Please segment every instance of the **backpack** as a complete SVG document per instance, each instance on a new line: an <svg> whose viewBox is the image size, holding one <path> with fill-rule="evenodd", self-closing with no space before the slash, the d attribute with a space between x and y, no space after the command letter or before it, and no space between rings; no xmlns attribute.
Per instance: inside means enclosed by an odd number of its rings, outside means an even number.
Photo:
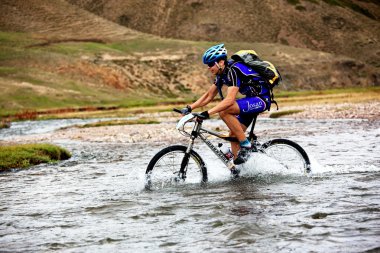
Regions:
<svg viewBox="0 0 380 253"><path fill-rule="evenodd" d="M259 73L262 77L266 79L271 88L275 87L276 86L280 83L282 79L280 74L279 72L270 61L262 61L254 50L240 50L233 55L232 54L231 59L237 62L242 62L250 67Z"/></svg>
<svg viewBox="0 0 380 253"><path fill-rule="evenodd" d="M275 86L279 85L282 80L280 73L271 62L267 61L263 61L259 58L257 53L253 50L240 50L231 56L231 59L236 62L242 62L246 65L250 67L260 74L264 78L266 79L270 89L270 95L272 103L276 104L278 111L278 103L274 100L273 89Z"/></svg>

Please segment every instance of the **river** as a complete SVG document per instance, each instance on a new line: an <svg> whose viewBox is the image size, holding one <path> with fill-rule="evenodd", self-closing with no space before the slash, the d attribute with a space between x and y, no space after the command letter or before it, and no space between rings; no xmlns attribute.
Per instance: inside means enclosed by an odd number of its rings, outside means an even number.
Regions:
<svg viewBox="0 0 380 253"><path fill-rule="evenodd" d="M153 191L144 190L144 173L150 158L162 148L173 143L152 141L135 143L105 142L95 142L55 139L54 143L69 149L73 155L72 159L54 164L43 164L28 169L0 174L0 252L201 252L205 251L216 252L380 252L380 120L323 120L259 119L257 125L257 134L265 140L277 137L288 138L297 142L305 148L312 160L312 174L308 176L282 173L271 168L261 156L253 157L242 170L242 177L231 181L229 173L206 147L197 142L196 149L206 161L209 173L209 183L204 186L189 183L178 187L173 186ZM10 140L18 136L55 131L58 127L79 123L75 121L60 120L58 121L21 122L9 129L0 131L0 138ZM212 120L209 124L222 126L222 121Z"/></svg>

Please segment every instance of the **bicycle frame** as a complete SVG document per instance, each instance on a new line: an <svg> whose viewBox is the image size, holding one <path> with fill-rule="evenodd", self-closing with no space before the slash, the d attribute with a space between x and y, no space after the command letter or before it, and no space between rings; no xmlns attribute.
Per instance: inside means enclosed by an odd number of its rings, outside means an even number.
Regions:
<svg viewBox="0 0 380 253"><path fill-rule="evenodd" d="M209 141L204 134L205 133L215 136L226 141L233 142L238 142L237 138L223 135L215 131L210 130L202 127L203 120L198 117L197 114L191 114L194 116L187 119L185 118L178 123L177 128L180 132L180 126L184 127L185 124L195 118L193 127L190 135L190 140L184 157L181 163L181 171L182 175L186 175L185 169L189 160L191 150L193 149L195 139L199 137L227 167L227 168L231 170L235 169L235 165L232 161L227 159L222 152ZM255 134L253 134L253 130L256 122L257 114L254 118L253 123L248 138L251 142L252 140L256 142L257 138ZM182 132L188 133L183 130Z"/></svg>
<svg viewBox="0 0 380 253"><path fill-rule="evenodd" d="M187 176L189 162L192 158L192 166L189 168L197 167L202 174L202 182L207 182L207 171L206 164L198 153L193 149L195 141L198 138L207 145L207 146L231 171L232 177L237 177L239 173L239 168L235 168L234 162L226 157L224 153L216 146L212 142L216 140L209 140L210 135L216 137L228 142L238 142L237 138L226 135L219 132L207 129L202 126L204 119L203 115L198 113L192 113L184 116L177 123L176 129L185 136L189 137L189 141L187 146L181 145L173 145L165 148L156 154L149 163L146 172L147 178L149 183L150 175L155 167L168 166L171 174L176 176L169 180L185 180ZM253 146L250 152L257 152L265 154L275 159L286 169L295 169L301 172L310 173L310 160L304 149L298 144L290 140L280 138L269 140L262 144L257 141L257 137L253 132L256 122L257 116L255 114L248 138ZM167 161L164 159L160 166L160 160L166 157L171 160ZM172 110L181 113L177 108ZM180 167L178 171L178 162L180 162ZM275 155L280 153L280 156Z"/></svg>
<svg viewBox="0 0 380 253"><path fill-rule="evenodd" d="M208 140L207 139L200 131L199 133L199 137L214 153L230 170L234 169L235 167L234 163L226 158L224 154ZM223 136L218 133L201 127L200 130L201 131L206 132L217 137L225 140L234 138L232 137L227 137ZM236 141L238 140L235 137Z"/></svg>

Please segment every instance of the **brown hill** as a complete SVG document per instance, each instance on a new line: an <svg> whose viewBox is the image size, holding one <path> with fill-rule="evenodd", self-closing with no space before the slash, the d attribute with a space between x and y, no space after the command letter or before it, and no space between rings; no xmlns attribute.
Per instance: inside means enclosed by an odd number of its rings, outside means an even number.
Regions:
<svg viewBox="0 0 380 253"><path fill-rule="evenodd" d="M183 1L173 0L67 0L70 2L117 23L136 30L165 37L192 40L221 41L228 42L255 42L276 43L344 55L355 58L380 68L380 2L376 0L253 0L232 1L228 0L187 0Z"/></svg>
<svg viewBox="0 0 380 253"><path fill-rule="evenodd" d="M72 38L78 40L82 39L97 38L105 40L118 40L131 38L136 36L138 32L132 30L100 17L85 10L78 8L63 0L45 1L47 0L30 0L26 1L20 0L2 0L0 3L0 28L2 31L23 32L29 32L33 33L39 37L47 38L66 39Z"/></svg>
<svg viewBox="0 0 380 253"><path fill-rule="evenodd" d="M207 70L201 62L201 54L214 43L167 39L134 31L95 14L109 12L108 5L117 14L115 1L83 1L79 3L98 8L92 9L93 13L63 0L1 0L0 5L0 83L2 89L0 96L0 110L14 110L37 107L61 107L77 105L105 104L138 103L142 100L189 99L210 87L211 79ZM226 42L230 52L243 48L253 48L265 59L272 61L281 71L284 81L279 89L318 89L353 86L372 86L380 84L380 73L375 67L350 57L303 48L298 48L278 43L258 43ZM171 15L165 16L166 4L173 3L169 0L160 2L160 10L153 1L141 1L138 7L136 1L119 2L121 11L127 6L137 13L147 6L153 8L158 15L147 15L140 22L154 26L154 31L165 31L171 19ZM207 16L196 18L198 14L194 11L192 15L183 13L183 17L188 23L178 20L179 31L200 36L205 33L199 25L204 23ZM184 7L204 9L212 6L213 1L178 1L175 6L185 3ZM127 15L117 20L125 22L132 22ZM191 26L190 17L194 18L194 30L187 28ZM221 28L217 28L214 33L221 35ZM220 3L227 6L227 0ZM241 28L242 35L245 30Z"/></svg>

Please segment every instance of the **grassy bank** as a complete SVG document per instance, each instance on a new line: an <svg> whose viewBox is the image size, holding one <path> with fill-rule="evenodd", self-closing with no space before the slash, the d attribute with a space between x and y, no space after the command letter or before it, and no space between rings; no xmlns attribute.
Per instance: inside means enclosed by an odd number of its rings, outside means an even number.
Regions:
<svg viewBox="0 0 380 253"><path fill-rule="evenodd" d="M48 144L22 144L20 145L0 146L0 172L9 170L15 168L26 168L35 165L43 163L48 163L55 162L61 160L70 159L71 155L68 151L60 147L54 145Z"/></svg>
<svg viewBox="0 0 380 253"><path fill-rule="evenodd" d="M93 107L95 106L55 109L22 111L15 114L8 114L13 116L15 120L41 120L48 119L71 118L81 118L126 117L141 113L152 113L157 112L170 111L175 107L180 108L185 105L192 103L193 99L186 99L181 101L169 100L144 102L129 104L121 104L117 106L105 106ZM320 104L364 103L376 101L380 101L380 87L367 87L365 88L348 88L334 89L315 91L287 91L275 90L275 98L281 108L289 106L315 105ZM216 104L215 100L211 105L201 109L206 109ZM284 116L282 115L273 115L276 116Z"/></svg>
<svg viewBox="0 0 380 253"><path fill-rule="evenodd" d="M123 108L155 105L162 101L176 101L180 99L149 91L147 87L136 89L125 77L120 67L111 62L99 64L93 62L98 56L104 54L122 57L141 57L142 54L152 55L185 48L192 42L180 42L168 39L157 42L154 38L148 37L138 38L124 42L113 42L69 40L48 40L38 39L27 33L13 33L0 31L0 85L2 89L0 96L0 118L11 116L28 111L38 111L50 109L101 107L123 107ZM184 94L185 98L193 94Z"/></svg>

